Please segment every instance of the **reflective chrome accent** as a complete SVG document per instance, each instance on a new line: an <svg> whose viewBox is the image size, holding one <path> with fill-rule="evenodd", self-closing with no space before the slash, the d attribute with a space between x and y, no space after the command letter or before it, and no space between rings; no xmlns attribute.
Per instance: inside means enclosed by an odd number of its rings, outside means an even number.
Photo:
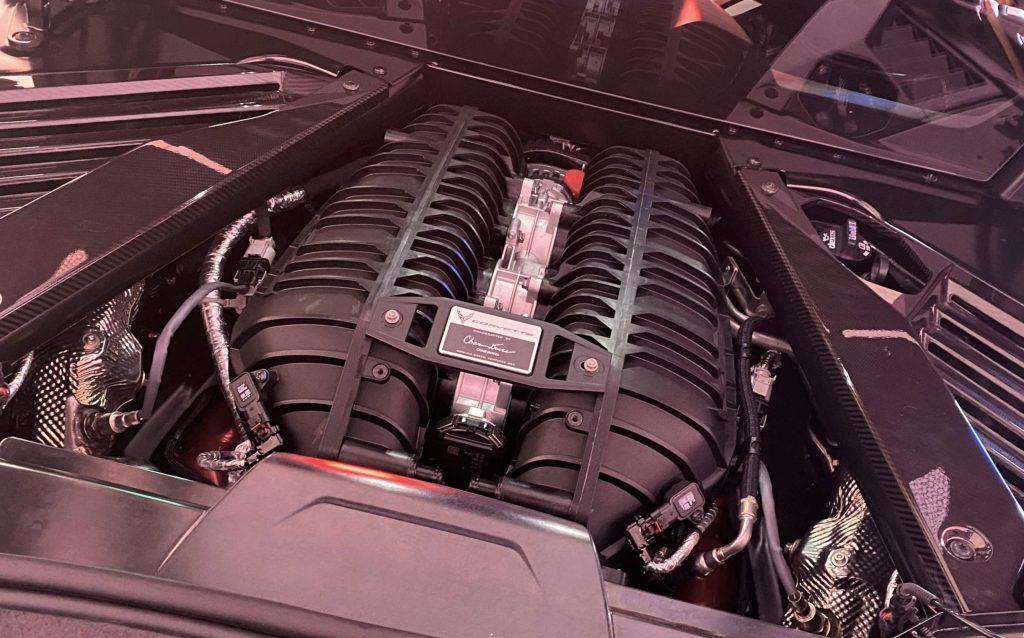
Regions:
<svg viewBox="0 0 1024 638"><path fill-rule="evenodd" d="M730 543L702 553L695 558L693 570L697 575L707 576L731 558L743 551L750 543L758 516L759 507L756 497L748 496L740 499L737 520L739 529L735 538Z"/></svg>
<svg viewBox="0 0 1024 638"><path fill-rule="evenodd" d="M921 334L923 345L983 445L1019 503L1024 504L1024 377L1024 323L1015 317L956 282L949 281L938 304L930 312Z"/></svg>
<svg viewBox="0 0 1024 638"><path fill-rule="evenodd" d="M539 293L551 258L563 206L571 200L562 184L552 179L523 179L506 236L506 241L502 254L495 267L483 305L517 316L532 317L536 307ZM502 431L512 388L511 384L468 373L459 373L452 411L453 422L442 427L448 427L460 420L473 423L496 441L504 442Z"/></svg>

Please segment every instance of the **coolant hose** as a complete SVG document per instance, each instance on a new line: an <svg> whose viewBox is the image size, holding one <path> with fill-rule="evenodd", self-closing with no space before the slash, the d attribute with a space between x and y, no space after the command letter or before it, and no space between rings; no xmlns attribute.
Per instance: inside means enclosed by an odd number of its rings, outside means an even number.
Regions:
<svg viewBox="0 0 1024 638"><path fill-rule="evenodd" d="M246 287L223 282L212 282L203 284L184 301L171 317L161 332L156 342L141 413L142 419L148 419L154 413L155 407L172 337L193 309L197 306L204 303L216 303L220 301L207 298L212 293L218 291L229 291L239 293L247 291Z"/></svg>
<svg viewBox="0 0 1024 638"><path fill-rule="evenodd" d="M215 365L217 374L225 399L230 407L234 407L230 387L231 377L229 353L229 337L223 306L218 303L203 303L201 311L207 339ZM200 274L200 284L218 283L222 280L226 261L233 248L243 239L251 233L256 223L256 216L254 212L250 212L226 227L215 239L203 263ZM220 299L219 291L210 295L210 299Z"/></svg>
<svg viewBox="0 0 1024 638"><path fill-rule="evenodd" d="M769 555L784 592L787 597L796 593L796 583L790 567L785 558L781 545L772 482L767 468L762 462L759 467L759 483L761 507L763 514Z"/></svg>

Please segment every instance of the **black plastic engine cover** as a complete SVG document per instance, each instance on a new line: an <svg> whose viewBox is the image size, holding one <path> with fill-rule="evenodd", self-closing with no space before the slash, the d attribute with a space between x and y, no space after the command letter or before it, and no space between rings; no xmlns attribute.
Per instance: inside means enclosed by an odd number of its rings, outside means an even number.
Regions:
<svg viewBox="0 0 1024 638"><path fill-rule="evenodd" d="M723 295L717 260L707 226L707 210L696 204L697 198L686 169L676 161L651 151L612 147L598 155L588 166L577 219L571 227L554 282L557 289L545 320L591 340L612 353L612 377L601 413L611 419L603 447L598 486L591 511L583 512L599 549L620 536L630 516L661 503L666 490L684 479L701 484L706 489L720 479L736 445L730 340L719 312ZM520 448L511 475L532 484L572 492L577 484L591 426L602 429L602 422L567 418L571 412L585 413L593 407L585 395L546 391L533 395L533 414L520 431ZM554 352L551 365L567 370L570 358Z"/></svg>
<svg viewBox="0 0 1024 638"><path fill-rule="evenodd" d="M323 433L340 387L358 386L350 413L334 417L344 420L347 438L385 450L415 453L419 427L427 422L428 406L436 375L433 365L377 342L364 354L366 325L376 299L383 296L433 296L464 300L471 296L502 205L507 179L521 163L518 138L508 123L470 108L441 106L430 109L401 131L391 133L389 142L357 172L351 184L334 195L300 238L278 262L235 326L232 341L238 369L268 368L277 372L279 381L271 392L271 413L283 429L290 450L314 456L337 456L341 450L323 444ZM425 338L433 318L417 315L410 339Z"/></svg>

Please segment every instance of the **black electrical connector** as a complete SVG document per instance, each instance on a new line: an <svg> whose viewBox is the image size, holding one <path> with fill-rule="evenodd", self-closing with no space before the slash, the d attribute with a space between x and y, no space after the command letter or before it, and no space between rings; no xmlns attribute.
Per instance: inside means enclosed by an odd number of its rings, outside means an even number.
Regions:
<svg viewBox="0 0 1024 638"><path fill-rule="evenodd" d="M238 412L241 426L252 445L252 455L256 457L264 456L284 444L279 429L271 423L270 416L263 402L265 392L276 379L274 373L263 369L241 374L231 382L231 389L233 402Z"/></svg>
<svg viewBox="0 0 1024 638"><path fill-rule="evenodd" d="M669 490L664 504L646 517L639 517L627 527L627 538L645 561L650 561L650 556L647 548L654 539L678 521L690 520L695 515L702 515L705 498L697 483L681 482Z"/></svg>

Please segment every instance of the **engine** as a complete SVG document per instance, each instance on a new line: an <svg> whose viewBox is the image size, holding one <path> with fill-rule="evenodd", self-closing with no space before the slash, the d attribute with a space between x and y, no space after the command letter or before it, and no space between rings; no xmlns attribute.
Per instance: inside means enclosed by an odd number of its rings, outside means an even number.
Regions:
<svg viewBox="0 0 1024 638"><path fill-rule="evenodd" d="M267 407L289 450L437 480L586 522L600 549L621 538L632 517L659 506L674 487L687 486L697 505L722 477L732 457L736 439L730 336L720 314L723 295L717 260L707 226L708 216L683 165L655 152L619 147L599 151L581 170L528 164L516 132L507 122L469 107L432 107L400 131L388 132L387 141L326 204L276 264L235 324L230 342L236 370L268 369L277 380L268 393ZM565 185L584 175L577 193Z"/></svg>

